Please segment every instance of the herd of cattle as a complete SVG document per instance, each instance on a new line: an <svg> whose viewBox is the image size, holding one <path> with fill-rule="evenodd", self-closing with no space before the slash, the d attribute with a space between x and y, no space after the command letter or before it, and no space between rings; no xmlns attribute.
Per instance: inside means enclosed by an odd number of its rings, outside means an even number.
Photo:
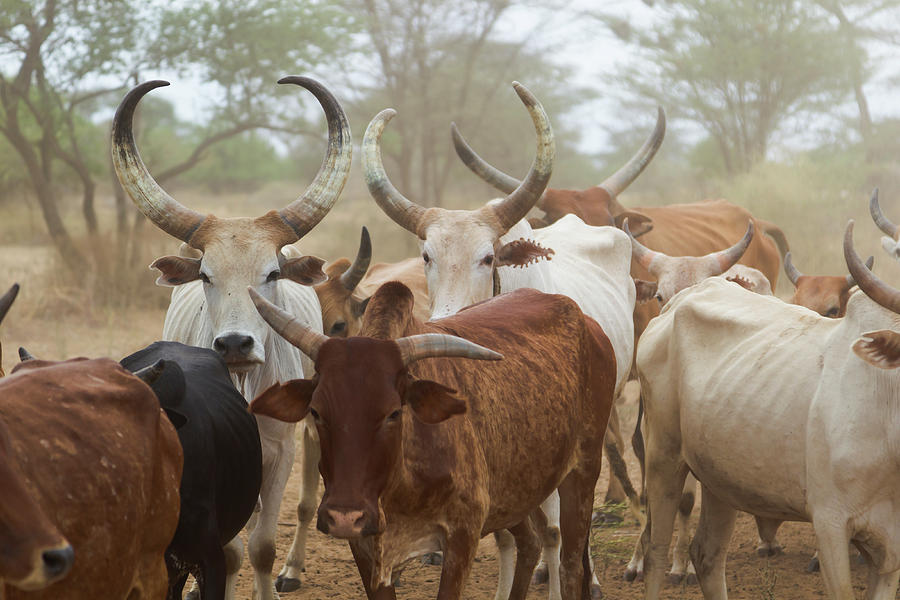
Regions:
<svg viewBox="0 0 900 600"><path fill-rule="evenodd" d="M630 162L598 186L580 191L547 188L555 159L554 136L544 109L524 86L512 84L536 127L537 157L522 181L503 173L476 155L453 125L455 150L471 171L507 195L470 211L425 208L393 187L381 161L381 135L395 111L385 109L370 122L361 146L369 194L390 218L420 239L422 255L399 263L371 265L372 243L364 227L357 257L326 263L293 248L334 206L350 173L352 139L342 106L324 86L307 77L281 79L315 94L327 117L329 149L309 189L283 209L254 218L217 218L184 207L158 185L140 159L131 127L141 97L167 82L148 81L127 93L112 122L112 160L121 184L143 214L182 244L179 254L156 259L160 285L174 286L160 341L123 359L43 361L20 349L22 361L0 385L0 598L180 598L189 573L195 577L194 598L232 598L244 547L238 532L247 526L255 597L267 600L300 588L309 521L326 534L347 540L368 598L390 599L404 563L425 553L442 552L438 599L461 598L480 538L494 532L500 553L497 599L524 598L533 577L548 577L550 598L590 598L599 592L590 561L589 532L603 448L612 467L611 496L627 497L645 526L626 576L645 572L645 598L658 598L676 518L680 526L671 574L695 573L706 599L725 599L725 554L738 509L756 516L763 553L776 549L775 530L783 520L812 522L825 586L830 598L852 598L848 545L856 546L869 568L867 599L894 600L900 569L900 294L879 280L854 252L852 220L842 241L849 276L807 276L794 267L783 231L726 201L627 209L616 198L645 169L663 140L666 122L661 109L654 132ZM630 376L640 379L641 415L632 442L645 470L646 518L622 460L623 443L614 401ZM302 483L293 544L277 579L273 580L278 509L294 460L296 438L302 445ZM881 212L875 192L869 206L887 252L898 258L900 231ZM699 527L690 544L686 526L698 481L703 491ZM789 304L772 296L781 264L797 291ZM16 285L0 301L0 320L14 303ZM319 473L326 488L317 507ZM525 219L536 206L545 216Z"/></svg>

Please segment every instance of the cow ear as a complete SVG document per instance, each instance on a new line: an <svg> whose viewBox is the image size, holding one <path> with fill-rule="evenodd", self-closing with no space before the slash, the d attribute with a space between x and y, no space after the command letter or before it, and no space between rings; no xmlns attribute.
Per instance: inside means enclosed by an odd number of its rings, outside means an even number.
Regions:
<svg viewBox="0 0 900 600"><path fill-rule="evenodd" d="M893 369L900 366L900 333L889 330L881 330L865 333L855 341L852 347L853 351L863 360L876 367L883 369Z"/></svg>
<svg viewBox="0 0 900 600"><path fill-rule="evenodd" d="M168 419L177 432L179 430L187 424L189 420L185 415L175 409L162 407Z"/></svg>
<svg viewBox="0 0 900 600"><path fill-rule="evenodd" d="M180 257L181 256L165 256L155 260L150 266L151 269L157 269L161 271L161 274L156 281L156 285L172 287L196 280L200 277L200 259Z"/></svg>
<svg viewBox="0 0 900 600"><path fill-rule="evenodd" d="M653 299L656 295L658 287L658 283L639 279L634 279L636 291L636 303L642 304Z"/></svg>
<svg viewBox="0 0 900 600"><path fill-rule="evenodd" d="M495 266L500 267L506 266L523 267L543 259L550 260L551 255L555 253L552 249L544 247L534 241L522 238L503 245L496 254Z"/></svg>
<svg viewBox="0 0 900 600"><path fill-rule="evenodd" d="M617 228L622 229L624 220L628 219L629 229L633 237L637 238L647 233L653 229L653 223L651 218L641 213L633 211L626 210L614 216L614 223Z"/></svg>
<svg viewBox="0 0 900 600"><path fill-rule="evenodd" d="M457 391L433 381L427 380L415 380L408 383L405 390L404 399L419 420L427 424L436 424L442 422L454 415L466 413L466 402L455 395Z"/></svg>
<svg viewBox="0 0 900 600"><path fill-rule="evenodd" d="M325 261L317 257L309 256L302 256L300 257L287 260L281 264L281 277L288 279L300 284L310 286L325 282L328 278L322 269Z"/></svg>
<svg viewBox="0 0 900 600"><path fill-rule="evenodd" d="M308 411L315 385L314 381L305 379L294 379L283 384L276 383L251 402L249 409L252 413L267 416L288 423L298 422L305 418Z"/></svg>

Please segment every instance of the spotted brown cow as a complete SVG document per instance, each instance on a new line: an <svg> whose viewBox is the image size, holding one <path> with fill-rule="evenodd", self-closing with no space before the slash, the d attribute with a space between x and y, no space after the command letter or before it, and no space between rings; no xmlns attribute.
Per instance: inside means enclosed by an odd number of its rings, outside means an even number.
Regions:
<svg viewBox="0 0 900 600"><path fill-rule="evenodd" d="M99 598L140 598L161 600L166 597L167 575L164 554L178 522L182 451L173 427L163 413L149 386L110 359L76 359L62 362L32 360L17 365L9 376L0 381L0 417L8 433L0 446L22 476L29 493L74 550L74 562L68 576L41 591L24 593L7 585L0 594L7 599L85 600ZM8 508L5 481L2 500L4 509ZM9 546L3 543L0 561Z"/></svg>
<svg viewBox="0 0 900 600"><path fill-rule="evenodd" d="M368 598L395 598L391 572L414 555L440 549L445 553L438 597L447 600L460 597L481 536L503 529L511 529L519 552L510 598L524 598L541 547L529 517L552 491L558 488L562 507L562 588L565 599L589 594L588 537L594 486L600 470L602 442L615 388L615 358L610 342L597 323L582 314L572 299L521 289L475 305L439 321L422 323L412 316L413 298L407 287L394 281L381 287L369 301L360 338L329 338L298 323L292 316L252 293L261 313L273 328L316 360L316 377L273 386L251 404L251 410L293 422L312 414L320 434L325 492L318 511L318 529L349 540ZM449 357L496 359L501 356L478 343L503 353L502 361L474 364Z"/></svg>

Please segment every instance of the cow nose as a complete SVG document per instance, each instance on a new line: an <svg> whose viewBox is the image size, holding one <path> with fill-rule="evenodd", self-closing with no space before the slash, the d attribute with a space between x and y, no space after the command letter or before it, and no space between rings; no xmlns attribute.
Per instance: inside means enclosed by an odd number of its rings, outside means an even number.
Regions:
<svg viewBox="0 0 900 600"><path fill-rule="evenodd" d="M237 334L230 334L218 337L214 341L214 348L224 359L239 359L246 358L251 352L253 348L253 338L249 336Z"/></svg>
<svg viewBox="0 0 900 600"><path fill-rule="evenodd" d="M364 524L364 513L358 510L346 511L328 509L324 511L324 523L318 523L320 530L335 537L342 538L355 538L361 536Z"/></svg>
<svg viewBox="0 0 900 600"><path fill-rule="evenodd" d="M64 547L45 551L42 554L42 560L48 579L55 579L64 576L70 569L74 560L74 551L70 544Z"/></svg>

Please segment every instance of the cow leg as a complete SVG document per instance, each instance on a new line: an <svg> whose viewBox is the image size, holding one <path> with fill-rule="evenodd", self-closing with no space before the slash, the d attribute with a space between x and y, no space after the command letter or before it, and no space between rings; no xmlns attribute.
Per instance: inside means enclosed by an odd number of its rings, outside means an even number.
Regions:
<svg viewBox="0 0 900 600"><path fill-rule="evenodd" d="M626 567L623 577L625 581L631 582L637 579L642 579L644 575L644 556L649 548L650 540L650 523L651 517L648 510L646 522L636 543L630 560Z"/></svg>
<svg viewBox="0 0 900 600"><path fill-rule="evenodd" d="M448 533L446 541L446 545L444 549L441 575L437 600L457 600L461 597L462 591L467 579L476 554L480 531L469 531L462 528Z"/></svg>
<svg viewBox="0 0 900 600"><path fill-rule="evenodd" d="M201 600L224 598L226 593L226 580L227 564L225 552L219 542L217 530L212 528L207 535L208 539L204 545L204 559L200 563L198 572L194 573L200 592Z"/></svg>
<svg viewBox="0 0 900 600"><path fill-rule="evenodd" d="M866 600L895 600L898 587L898 580L900 580L900 570L897 570L883 574L879 573L879 567L870 561L868 561L868 579L866 591Z"/></svg>
<svg viewBox="0 0 900 600"><path fill-rule="evenodd" d="M380 586L376 589L372 589L372 576L374 568L373 560L374 554L374 543L372 538L364 538L349 541L351 551L363 584L364 589L369 600L396 600L396 593L393 585L384 586Z"/></svg>
<svg viewBox="0 0 900 600"><path fill-rule="evenodd" d="M243 542L238 534L224 546L224 551L226 570L226 584L224 600L235 600L234 594L237 576L242 563L243 551Z"/></svg>
<svg viewBox="0 0 900 600"><path fill-rule="evenodd" d="M302 466L300 496L297 508L298 523L292 544L285 563L276 580L275 586L277 591L287 593L299 589L301 585L301 572L305 572L305 549L309 526L316 513L319 478L318 465L321 454L319 441L309 415L301 424L302 447L301 458Z"/></svg>
<svg viewBox="0 0 900 600"><path fill-rule="evenodd" d="M690 547L691 556L705 600L727 600L725 565L728 545L733 532L737 513L735 509L712 494L706 487L701 484L702 494L701 510L698 528Z"/></svg>
<svg viewBox="0 0 900 600"><path fill-rule="evenodd" d="M673 551L673 561L671 569L667 577L669 583L679 583L687 576L691 578L695 573L694 569L689 557L689 545L691 540L690 529L690 517L694 506L697 486L697 481L691 473L687 474L678 507L675 526L676 536L675 545Z"/></svg>
<svg viewBox="0 0 900 600"><path fill-rule="evenodd" d="M499 563L498 586L495 595L495 600L508 600L510 593L512 587L516 561L516 544L515 539L510 531L505 529L494 532L494 538L498 548L499 554Z"/></svg>
<svg viewBox="0 0 900 600"><path fill-rule="evenodd" d="M845 523L839 519L829 518L818 520L814 514L813 523L818 543L818 553L821 572L825 585L827 594L831 598L855 598L852 586L848 548L849 538Z"/></svg>
<svg viewBox="0 0 900 600"><path fill-rule="evenodd" d="M581 597L584 590L590 593L590 573L585 572L583 562L585 544L589 536L595 484L598 477L601 465L600 459L584 465L577 470L570 473L563 481L559 488L560 502L560 532L561 536L560 581L561 594L563 598L574 598Z"/></svg>
<svg viewBox="0 0 900 600"><path fill-rule="evenodd" d="M263 460L263 473L260 493L261 507L256 525L249 538L249 553L255 576L253 598L261 600L273 600L277 597L272 576L272 570L275 559L275 536L281 499L289 477L295 452L293 430L287 435L279 438L265 435L261 426L261 436ZM258 423L264 426L269 425L270 417L258 416Z"/></svg>
<svg viewBox="0 0 900 600"><path fill-rule="evenodd" d="M625 443L621 433L617 407L615 400L612 405L604 440L604 444L608 451L610 445L614 445L620 456L624 451ZM604 503L623 503L626 499L626 493L618 473L613 465L611 455L607 450L606 457L610 471L609 483L606 495L604 499Z"/></svg>
<svg viewBox="0 0 900 600"><path fill-rule="evenodd" d="M534 574L533 583L548 582L548 594L549 600L561 600L561 595L559 575L560 557L560 505L559 492L556 490L542 503L540 508L545 518L545 525L543 533L543 544L541 565Z"/></svg>
<svg viewBox="0 0 900 600"><path fill-rule="evenodd" d="M782 546L775 539L777 530L783 521L759 517L755 517L759 538L759 543L757 547L757 554L762 557L773 556L780 554L783 550Z"/></svg>
<svg viewBox="0 0 900 600"><path fill-rule="evenodd" d="M648 438L647 457L648 525L650 532L649 546L644 556L645 582L645 599L650 600L658 599L668 555L668 551L672 538L675 516L682 493L688 470L686 464L680 459L680 449L677 445L669 444L664 448L655 448L659 443L655 443L654 436Z"/></svg>
<svg viewBox="0 0 900 600"><path fill-rule="evenodd" d="M509 530L514 537L516 550L515 572L509 595L510 600L524 600L526 596L533 572L541 554L542 544L542 538L538 533L546 530L546 520L540 509L536 509L529 518Z"/></svg>

